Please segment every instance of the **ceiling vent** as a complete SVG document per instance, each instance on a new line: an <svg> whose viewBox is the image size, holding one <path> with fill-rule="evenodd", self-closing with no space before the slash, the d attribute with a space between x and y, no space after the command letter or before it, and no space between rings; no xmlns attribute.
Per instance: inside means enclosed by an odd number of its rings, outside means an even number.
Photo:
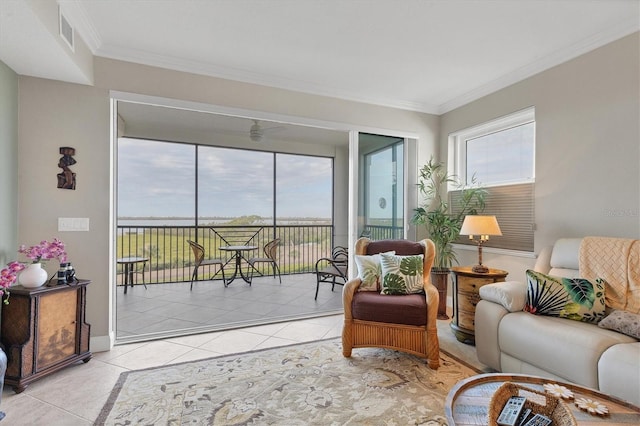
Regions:
<svg viewBox="0 0 640 426"><path fill-rule="evenodd" d="M62 38L73 52L75 52L74 45L74 29L69 22L65 17L62 12L61 8L59 8L59 33Z"/></svg>

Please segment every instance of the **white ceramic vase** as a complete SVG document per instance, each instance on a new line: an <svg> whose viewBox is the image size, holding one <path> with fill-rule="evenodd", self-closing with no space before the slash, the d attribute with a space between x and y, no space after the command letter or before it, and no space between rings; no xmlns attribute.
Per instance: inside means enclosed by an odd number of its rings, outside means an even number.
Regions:
<svg viewBox="0 0 640 426"><path fill-rule="evenodd" d="M26 288L35 288L41 286L46 282L48 275L47 271L43 269L41 263L32 263L27 266L23 271L21 271L18 277L18 280L21 285Z"/></svg>

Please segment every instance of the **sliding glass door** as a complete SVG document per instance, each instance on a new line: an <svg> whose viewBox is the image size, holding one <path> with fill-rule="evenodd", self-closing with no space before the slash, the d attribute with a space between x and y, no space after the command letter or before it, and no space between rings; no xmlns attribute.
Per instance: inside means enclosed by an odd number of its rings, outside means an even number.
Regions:
<svg viewBox="0 0 640 426"><path fill-rule="evenodd" d="M404 185L404 138L365 134L361 133L359 139L359 147L361 163L360 182L358 187L360 204L358 226L358 234L375 239L404 238L404 212L405 208Z"/></svg>

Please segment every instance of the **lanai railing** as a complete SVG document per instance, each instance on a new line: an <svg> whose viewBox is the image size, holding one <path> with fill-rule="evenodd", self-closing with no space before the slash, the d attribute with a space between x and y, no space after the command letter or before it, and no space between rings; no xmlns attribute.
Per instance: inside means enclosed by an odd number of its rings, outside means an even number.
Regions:
<svg viewBox="0 0 640 426"><path fill-rule="evenodd" d="M262 247L274 238L280 238L281 242L278 248L278 264L282 274L313 273L316 260L330 255L333 245L333 225L292 225L262 226L242 225L236 226L222 225L213 227L177 226L117 226L116 258L143 257L149 259L146 264L137 264L134 272L138 275L143 274L145 283L162 283L190 281L193 268L194 257L187 240L193 240L204 246L208 257L213 257L231 261L232 253L220 250L219 247L227 245L221 237L225 231L243 233L253 237L245 243L259 247L248 256L263 256ZM207 279L216 272L216 267L200 267L199 278ZM257 269L264 274L271 274L268 265L262 264ZM118 285L123 282L122 268L118 266ZM230 270L235 267L232 260L226 267ZM222 278L219 273L215 278Z"/></svg>

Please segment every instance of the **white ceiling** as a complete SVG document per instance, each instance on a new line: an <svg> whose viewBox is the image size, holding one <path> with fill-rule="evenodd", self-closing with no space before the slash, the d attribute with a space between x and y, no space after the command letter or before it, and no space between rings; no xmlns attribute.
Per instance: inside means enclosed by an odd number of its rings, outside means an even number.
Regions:
<svg viewBox="0 0 640 426"><path fill-rule="evenodd" d="M94 55L294 90L437 114L442 113L640 29L640 0L233 0L59 0L63 12ZM76 70L65 64L65 55L49 40L57 34L43 35L42 16L28 12L44 0L0 0L0 59L20 74L77 82Z"/></svg>

